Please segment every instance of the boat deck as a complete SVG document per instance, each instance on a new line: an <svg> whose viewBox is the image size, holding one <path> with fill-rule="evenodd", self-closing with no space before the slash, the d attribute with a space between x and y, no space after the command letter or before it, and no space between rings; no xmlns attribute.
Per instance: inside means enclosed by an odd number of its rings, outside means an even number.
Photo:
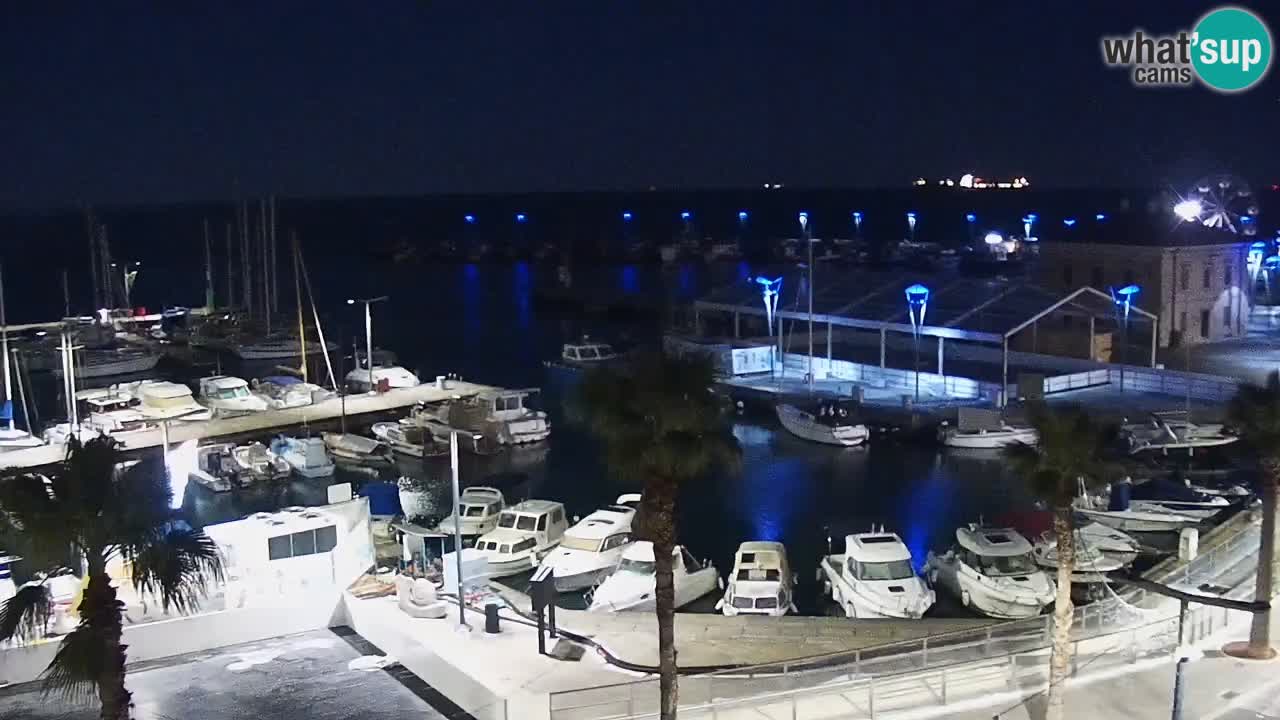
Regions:
<svg viewBox="0 0 1280 720"><path fill-rule="evenodd" d="M242 416L199 421L169 421L168 443L251 434L339 418L344 414L344 397L334 397L309 406L264 411ZM345 415L349 417L393 411L411 407L420 402L434 402L459 397L465 397L497 389L490 386L449 379L442 388L433 383L390 390L384 393L366 393L345 396ZM65 452L64 445L48 445L0 454L0 468L24 468L50 465L61 460ZM125 450L139 450L161 446L164 440L162 428L132 433L119 437Z"/></svg>

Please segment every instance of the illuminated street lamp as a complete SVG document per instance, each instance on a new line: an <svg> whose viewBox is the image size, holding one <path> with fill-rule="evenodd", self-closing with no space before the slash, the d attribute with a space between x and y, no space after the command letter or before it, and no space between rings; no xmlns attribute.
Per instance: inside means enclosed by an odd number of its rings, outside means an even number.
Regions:
<svg viewBox="0 0 1280 720"><path fill-rule="evenodd" d="M813 359L813 301L814 289L813 284L814 278L813 243L809 226L809 214L803 211L799 213L798 218L807 247L808 285L806 294L808 298L808 346L807 377L810 393L814 388Z"/></svg>
<svg viewBox="0 0 1280 720"><path fill-rule="evenodd" d="M914 235L917 222L917 216L915 212L908 211L906 214L907 221L909 228L910 241L914 242Z"/></svg>
<svg viewBox="0 0 1280 720"><path fill-rule="evenodd" d="M464 217L464 222L467 224L476 224L476 216L472 214L465 214Z"/></svg>
<svg viewBox="0 0 1280 720"><path fill-rule="evenodd" d="M379 297L368 299L347 299L347 305L353 305L360 303L364 305L364 314L366 334L366 344L368 372L369 378L370 392L374 391L375 387L374 378L374 365L372 357L372 323L370 306L375 303L389 300L388 296L379 296Z"/></svg>
<svg viewBox="0 0 1280 720"><path fill-rule="evenodd" d="M1127 362L1128 342L1128 325L1131 307L1135 298L1140 292L1140 287L1134 284L1130 284L1118 289L1111 288L1111 294L1118 313L1122 313L1122 352L1120 374L1120 392L1124 391L1124 367Z"/></svg>
<svg viewBox="0 0 1280 720"><path fill-rule="evenodd" d="M633 214L629 211L622 211L622 218L623 222L629 223L633 218Z"/></svg>
<svg viewBox="0 0 1280 720"><path fill-rule="evenodd" d="M1195 221L1199 219L1203 210L1202 204L1198 200L1192 199L1187 199L1176 203L1173 208L1174 213L1183 221L1188 222Z"/></svg>
<svg viewBox="0 0 1280 720"><path fill-rule="evenodd" d="M1024 228L1024 237L1031 237L1033 227L1038 218L1037 214L1029 213L1022 219Z"/></svg>
<svg viewBox="0 0 1280 720"><path fill-rule="evenodd" d="M772 339L774 327L774 317L783 281L782 277L770 279L758 275L754 280L761 288L762 297L765 309L769 335ZM782 350L780 326L777 339L777 353L778 363L782 360Z"/></svg>
<svg viewBox="0 0 1280 720"><path fill-rule="evenodd" d="M524 213L517 213L515 217L515 222L522 224L527 222L527 215Z"/></svg>
<svg viewBox="0 0 1280 720"><path fill-rule="evenodd" d="M919 402L919 335L925 319L930 291L926 286L916 283L906 288L904 292L906 299L913 332L914 343L915 401Z"/></svg>
<svg viewBox="0 0 1280 720"><path fill-rule="evenodd" d="M853 211L852 216L855 227L855 234L860 235L861 233L861 227L863 219L863 213L858 211Z"/></svg>
<svg viewBox="0 0 1280 720"><path fill-rule="evenodd" d="M749 216L747 210L742 210L737 213L738 220L740 224L745 224L747 221Z"/></svg>

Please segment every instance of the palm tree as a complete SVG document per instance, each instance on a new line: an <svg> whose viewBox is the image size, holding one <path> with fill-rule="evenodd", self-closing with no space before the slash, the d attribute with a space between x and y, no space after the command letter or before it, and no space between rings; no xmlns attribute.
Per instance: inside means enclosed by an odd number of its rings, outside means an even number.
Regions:
<svg viewBox="0 0 1280 720"><path fill-rule="evenodd" d="M1099 456L1104 436L1099 427L1080 409L1053 411L1048 406L1037 404L1030 407L1029 420L1038 433L1038 442L1035 446L1019 443L1005 449L1005 455L1015 470L1026 479L1033 493L1048 502L1052 508L1057 547L1056 593L1046 716L1047 720L1059 720L1063 717L1064 685L1070 669L1072 648L1070 635L1074 609L1071 598L1071 582L1075 561L1075 530L1073 518L1073 502L1079 482L1097 482L1102 466Z"/></svg>
<svg viewBox="0 0 1280 720"><path fill-rule="evenodd" d="M1280 372L1273 371L1268 376L1266 386L1242 385L1228 406L1228 420L1235 426L1244 442L1257 456L1263 516L1255 589L1255 600L1270 602L1273 588L1277 500L1277 492L1280 485ZM1249 641L1245 654L1250 657L1269 658L1275 656L1270 637L1270 610L1253 614Z"/></svg>
<svg viewBox="0 0 1280 720"><path fill-rule="evenodd" d="M171 490L165 473L148 461L123 467L116 442L101 436L82 445L73 439L61 464L50 475L10 472L0 475L0 513L37 548L72 548L87 567L88 583L79 607L80 624L63 638L56 655L43 674L45 690L76 701L90 701L96 693L102 720L123 720L130 717L131 695L125 686L125 647L122 643L122 604L107 573L107 561L120 557L130 569L132 583L139 593L157 595L166 611L190 612L206 594L207 582L222 580L222 561L211 539L174 519L170 510ZM43 633L50 614L50 592L43 583L26 584L0 608L0 640L29 637Z"/></svg>
<svg viewBox="0 0 1280 720"><path fill-rule="evenodd" d="M656 569L655 592L659 652L661 720L674 720L678 701L676 650L674 640L674 604L673 555L676 544L675 507L682 484L703 477L713 469L737 467L740 449L721 414L721 406L713 392L714 369L709 359L701 356L669 357L656 353L640 355L624 370L599 370L589 373L580 387L575 409L592 433L604 441L607 465L617 476L638 479L644 486L636 524L638 537L652 542Z"/></svg>

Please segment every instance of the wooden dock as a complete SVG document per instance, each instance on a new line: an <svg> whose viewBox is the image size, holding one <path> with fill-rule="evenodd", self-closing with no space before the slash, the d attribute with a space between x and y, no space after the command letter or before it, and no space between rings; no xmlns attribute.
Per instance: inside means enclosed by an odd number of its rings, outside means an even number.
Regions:
<svg viewBox="0 0 1280 720"><path fill-rule="evenodd" d="M201 421L168 420L168 440L170 445L194 439L199 440L261 433L341 418L344 412L344 398L335 397L309 406L259 412L247 415ZM393 389L383 393L366 393L345 396L345 414L348 418L407 409L420 402L433 402L474 395L494 388L490 386L448 379L442 388L433 383L425 383L412 388ZM65 455L65 445L46 445L39 447L0 453L0 468L34 468L58 463ZM125 450L140 450L162 446L164 440L164 429L158 429L117 436Z"/></svg>

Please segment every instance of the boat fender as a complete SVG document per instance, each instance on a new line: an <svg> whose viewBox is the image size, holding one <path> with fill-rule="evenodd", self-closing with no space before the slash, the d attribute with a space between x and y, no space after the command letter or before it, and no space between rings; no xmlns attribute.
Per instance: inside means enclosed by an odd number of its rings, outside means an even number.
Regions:
<svg viewBox="0 0 1280 720"><path fill-rule="evenodd" d="M967 608L971 606L971 598L970 594L968 590L962 590L961 597L961 601L963 606Z"/></svg>
<svg viewBox="0 0 1280 720"><path fill-rule="evenodd" d="M936 568L932 568L928 571L927 578L928 582L930 586L936 585L937 581L938 572Z"/></svg>
<svg viewBox="0 0 1280 720"><path fill-rule="evenodd" d="M723 590L725 586L724 580L717 574L716 578L717 580L717 585L718 589Z"/></svg>
<svg viewBox="0 0 1280 720"><path fill-rule="evenodd" d="M846 617L851 618L857 618L857 614L855 606L853 603L847 603L845 607Z"/></svg>
<svg viewBox="0 0 1280 720"><path fill-rule="evenodd" d="M718 611L722 611L725 604L723 598L715 604L714 610Z"/></svg>

